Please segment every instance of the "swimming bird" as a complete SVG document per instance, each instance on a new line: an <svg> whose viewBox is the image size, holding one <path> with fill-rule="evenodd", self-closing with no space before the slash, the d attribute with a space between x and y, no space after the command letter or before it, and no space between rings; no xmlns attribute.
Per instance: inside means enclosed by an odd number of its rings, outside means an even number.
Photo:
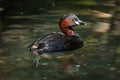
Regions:
<svg viewBox="0 0 120 80"><path fill-rule="evenodd" d="M28 50L30 51L38 57L34 60L34 62L36 67L37 67L39 63L40 57L43 53L56 52L65 51L74 50L82 47L83 45L83 41L77 32L74 32L76 31L72 28L75 26L80 25L85 25L86 23L80 20L75 14L71 13L67 14L64 14L66 15L62 16L59 22L59 26L61 30L61 32L54 32L47 34L42 37L41 37L36 40L30 45L28 46Z"/></svg>

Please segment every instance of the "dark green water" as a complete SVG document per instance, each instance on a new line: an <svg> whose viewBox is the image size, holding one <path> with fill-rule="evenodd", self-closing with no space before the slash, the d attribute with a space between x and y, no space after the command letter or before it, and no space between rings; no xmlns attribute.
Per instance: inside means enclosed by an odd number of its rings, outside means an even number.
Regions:
<svg viewBox="0 0 120 80"><path fill-rule="evenodd" d="M9 16L0 21L1 30L0 34L1 33L0 37L1 41L0 50L0 80L120 80L120 44L119 37L113 36L111 37L109 32L103 33L96 33L92 32L91 28L92 28L94 23L93 20L95 20L87 9L77 10L79 9L61 9L61 7L59 7L52 10L50 10L46 11L39 14L26 14L23 12L18 11L20 14ZM32 43L35 39L44 35L51 32L56 32L60 31L58 25L59 18L66 13L67 13L71 12L77 14L80 19L86 22L87 22L87 26L77 26L74 28L80 35L84 41L85 42L84 47L73 51L54 53L50 53L53 55L43 55L40 64L38 68L34 68L32 65L32 61L35 57L35 55L34 55L27 50L27 46Z"/></svg>

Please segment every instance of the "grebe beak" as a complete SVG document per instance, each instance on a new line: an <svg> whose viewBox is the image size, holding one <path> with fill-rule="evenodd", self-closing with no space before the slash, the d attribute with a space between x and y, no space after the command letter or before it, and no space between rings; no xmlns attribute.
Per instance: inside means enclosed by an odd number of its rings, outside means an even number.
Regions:
<svg viewBox="0 0 120 80"><path fill-rule="evenodd" d="M82 25L88 25L84 22L79 22L81 26Z"/></svg>
<svg viewBox="0 0 120 80"><path fill-rule="evenodd" d="M75 24L78 25L86 25L86 23L80 20L79 21L75 21Z"/></svg>

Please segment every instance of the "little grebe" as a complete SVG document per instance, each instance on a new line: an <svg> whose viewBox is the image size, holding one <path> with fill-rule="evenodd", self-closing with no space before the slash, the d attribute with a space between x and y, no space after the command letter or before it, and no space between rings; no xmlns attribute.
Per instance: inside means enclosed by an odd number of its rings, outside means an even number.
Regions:
<svg viewBox="0 0 120 80"><path fill-rule="evenodd" d="M62 17L59 22L59 26L62 32L55 32L51 33L39 38L35 41L29 46L28 47L29 51L30 51L36 55L37 55L38 58L35 59L34 62L37 68L38 64L38 63L40 59L41 54L44 52L54 52L65 51L77 49L82 47L83 45L83 41L82 41L80 36L73 30L73 27L79 25L85 25L85 23L80 20L75 14L71 13L69 14L67 14Z"/></svg>

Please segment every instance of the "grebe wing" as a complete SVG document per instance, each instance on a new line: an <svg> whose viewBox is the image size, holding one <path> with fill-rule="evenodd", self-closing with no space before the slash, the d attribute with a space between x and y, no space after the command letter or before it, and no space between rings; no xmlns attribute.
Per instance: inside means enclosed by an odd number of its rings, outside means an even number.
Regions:
<svg viewBox="0 0 120 80"><path fill-rule="evenodd" d="M81 47L81 46L83 43L83 42L78 40L76 37L68 36L67 36L61 32L55 32L48 34L40 38L35 41L29 46L29 50L35 50L47 52L50 52L63 51L71 50Z"/></svg>

